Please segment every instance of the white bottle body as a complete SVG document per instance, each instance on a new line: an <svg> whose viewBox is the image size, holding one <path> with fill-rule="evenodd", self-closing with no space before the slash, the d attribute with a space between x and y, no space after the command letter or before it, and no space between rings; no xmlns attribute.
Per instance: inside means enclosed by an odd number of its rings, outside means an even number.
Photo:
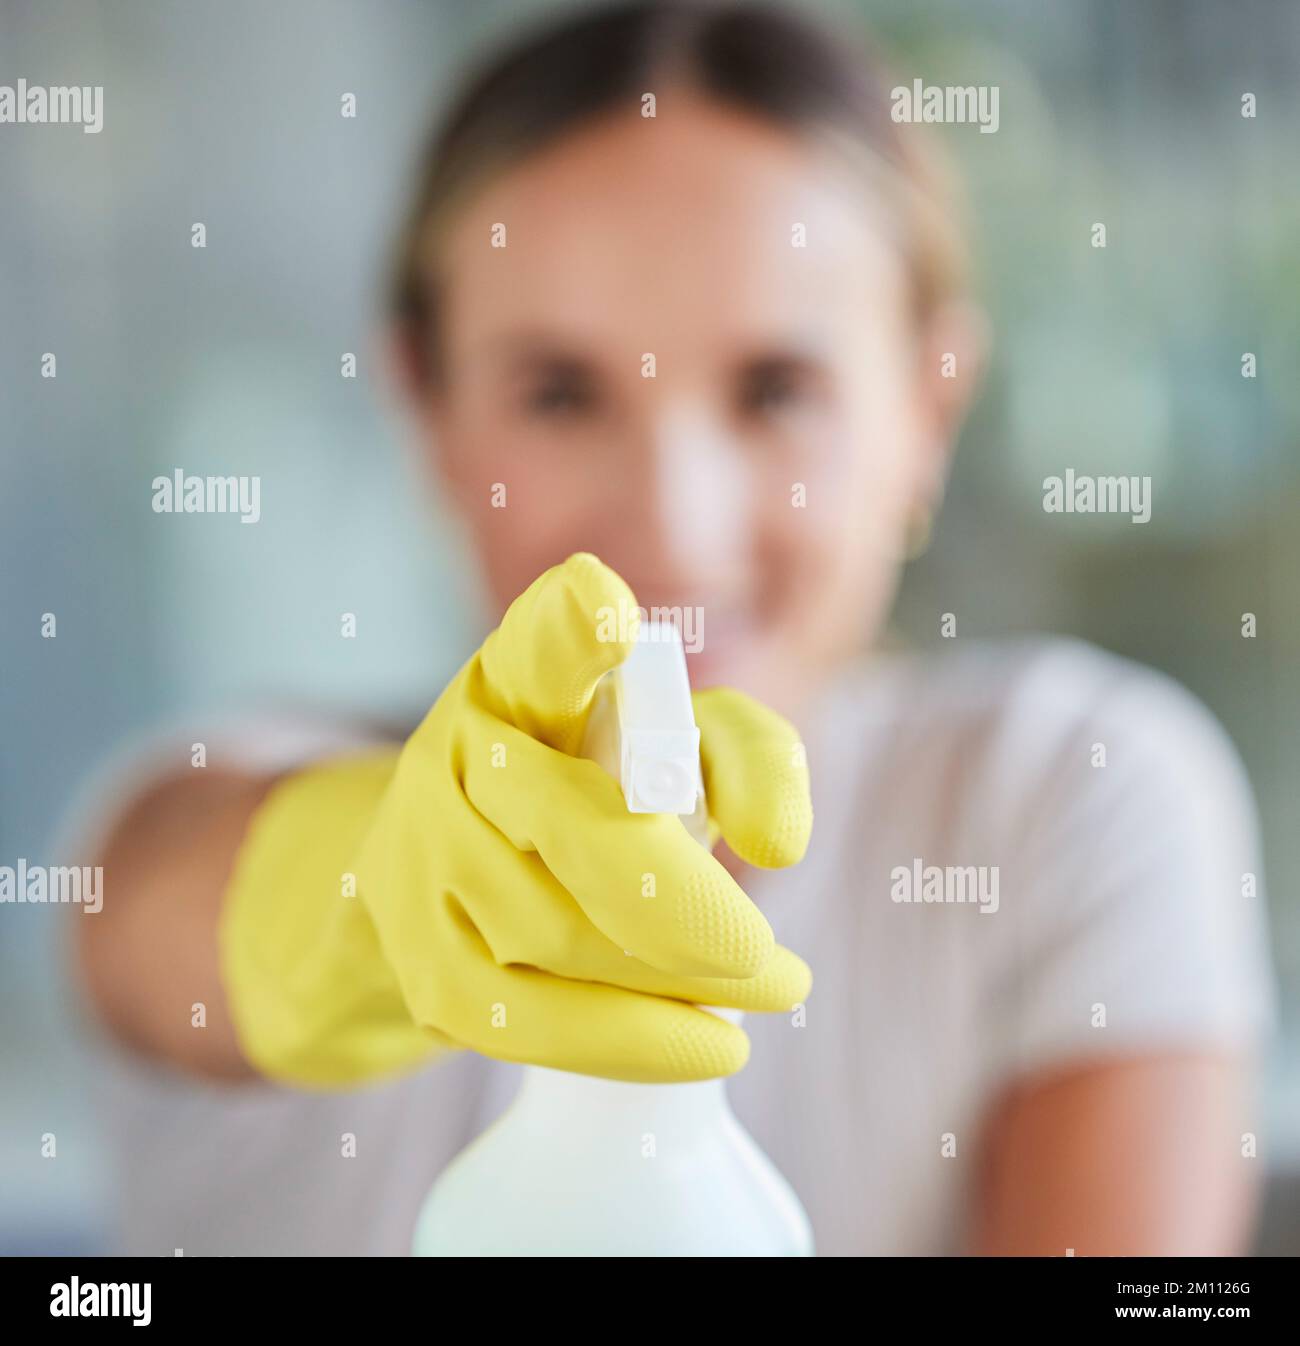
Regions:
<svg viewBox="0 0 1300 1346"><path fill-rule="evenodd" d="M813 1253L811 1226L792 1189L733 1116L722 1080L664 1086L627 1083L529 1067L517 1098L504 1115L450 1164L432 1188L417 1223L413 1251L416 1256L801 1256Z"/></svg>

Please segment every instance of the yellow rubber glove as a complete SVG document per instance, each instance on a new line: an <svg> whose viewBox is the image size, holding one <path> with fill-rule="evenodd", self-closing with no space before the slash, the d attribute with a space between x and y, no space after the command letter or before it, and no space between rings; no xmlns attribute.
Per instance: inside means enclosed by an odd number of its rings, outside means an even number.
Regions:
<svg viewBox="0 0 1300 1346"><path fill-rule="evenodd" d="M696 1006L703 1004L785 1012L808 995L812 976L803 961L774 941L769 924L719 862L693 840L676 816L628 813L619 785L595 762L575 757L596 682L631 649L635 620L620 629L632 639L608 640L611 612L636 613L626 583L592 555L579 553L544 574L519 598L401 749L333 761L286 778L269 792L247 831L226 896L220 930L223 977L236 1029L248 1059L269 1077L301 1085L333 1087L367 1081L418 1065L437 1052L466 1047L491 1057L634 1081L685 1081L728 1075L745 1065L749 1043L742 1029ZM788 722L741 693L712 689L695 697L711 818L738 856L764 868L793 864L805 853L812 819L802 747Z"/></svg>

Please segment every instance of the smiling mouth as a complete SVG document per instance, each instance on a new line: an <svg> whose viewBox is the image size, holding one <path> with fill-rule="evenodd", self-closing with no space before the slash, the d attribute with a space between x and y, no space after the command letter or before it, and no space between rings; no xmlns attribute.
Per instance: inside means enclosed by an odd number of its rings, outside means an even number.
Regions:
<svg viewBox="0 0 1300 1346"><path fill-rule="evenodd" d="M638 593L637 599L643 619L672 622L677 628L693 671L702 676L716 667L728 663L751 643L761 626L747 605L731 600L706 600L694 603L649 602Z"/></svg>
<svg viewBox="0 0 1300 1346"><path fill-rule="evenodd" d="M744 650L755 634L755 624L747 619L729 616L719 616L715 618L706 609L705 618L696 633L698 638L693 646L688 646L688 653L692 655L701 668L726 662Z"/></svg>

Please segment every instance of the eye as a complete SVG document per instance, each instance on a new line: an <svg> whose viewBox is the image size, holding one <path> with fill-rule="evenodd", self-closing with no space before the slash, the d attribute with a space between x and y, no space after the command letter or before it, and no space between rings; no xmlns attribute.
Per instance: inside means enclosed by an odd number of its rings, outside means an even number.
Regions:
<svg viewBox="0 0 1300 1346"><path fill-rule="evenodd" d="M746 415L763 416L775 415L794 408L806 399L810 392L809 382L804 372L784 362L759 364L747 371L742 378L739 398L741 412Z"/></svg>
<svg viewBox="0 0 1300 1346"><path fill-rule="evenodd" d="M575 415L590 409L594 402L594 392L586 378L576 374L555 374L542 379L526 391L524 398L524 408L527 413L547 417Z"/></svg>

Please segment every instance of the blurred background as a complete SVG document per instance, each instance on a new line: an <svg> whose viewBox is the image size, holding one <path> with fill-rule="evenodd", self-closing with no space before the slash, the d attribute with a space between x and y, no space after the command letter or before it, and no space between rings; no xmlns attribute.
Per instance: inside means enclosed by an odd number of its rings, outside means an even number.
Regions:
<svg viewBox="0 0 1300 1346"><path fill-rule="evenodd" d="M0 134L0 824L0 863L65 863L51 848L87 774L132 734L278 698L362 711L426 706L471 646L475 595L448 518L429 502L387 406L375 320L382 267L415 147L462 65L548 1L299 0L132 4L7 0L0 12L0 83L104 85L105 129ZM1268 1194L1260 1250L1300 1253L1300 831L1294 821L1300 782L1300 154L1300 7L1248 0L840 0L829 8L865 13L903 80L1001 87L1000 132L943 129L971 196L981 292L996 329L990 379L964 438L934 547L907 575L895 623L916 644L938 644L938 612L958 611L964 637L1067 631L1167 671L1194 690L1226 725L1248 766L1261 811L1284 1030L1268 1069ZM60 924L77 910L0 905L0 1252L92 1251L101 1245L107 1184L59 953ZM1044 520L1041 482L1069 464L1082 473L1151 475L1157 508L1144 528L1102 518ZM262 476L260 526L152 513L150 481L182 465L188 473ZM1084 243L1095 220L1108 225L1106 265ZM338 613L364 613L356 641L338 640ZM38 1159L43 1132L59 1135L59 1164ZM38 638L44 612L57 614L57 640ZM40 377L44 351L58 354L57 380ZM358 378L340 378L342 353L356 353ZM207 225L207 250L190 248L193 222ZM1258 638L1241 639L1242 613L1258 616ZM1244 352L1256 354L1258 377L1242 378ZM357 95L355 120L338 112L346 92ZM1245 92L1257 96L1257 118L1240 115Z"/></svg>

